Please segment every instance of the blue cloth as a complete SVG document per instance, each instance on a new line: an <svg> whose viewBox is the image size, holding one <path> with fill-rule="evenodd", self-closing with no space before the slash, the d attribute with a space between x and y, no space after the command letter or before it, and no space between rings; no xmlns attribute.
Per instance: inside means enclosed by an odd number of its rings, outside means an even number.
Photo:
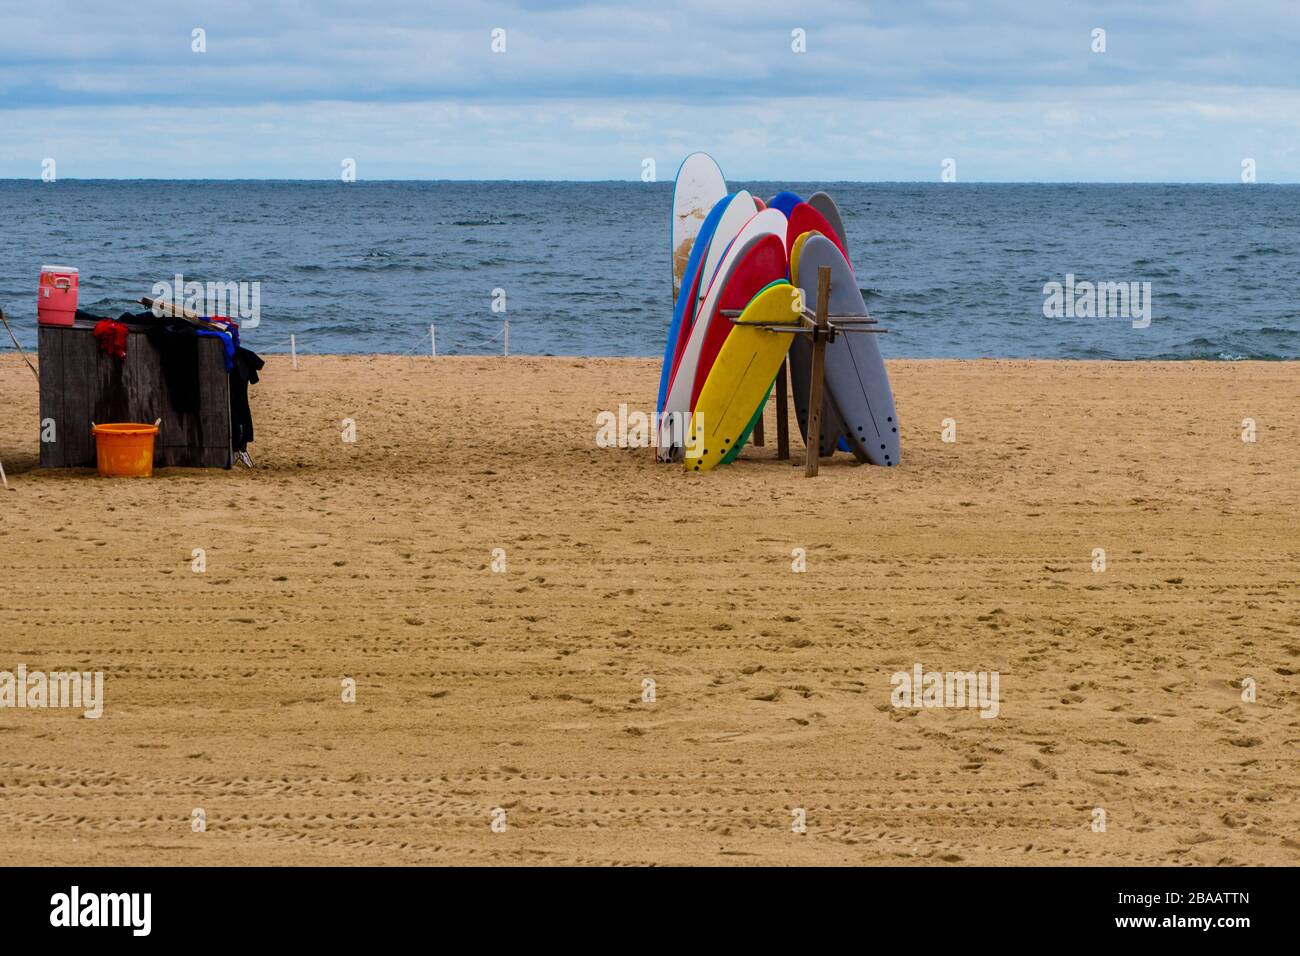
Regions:
<svg viewBox="0 0 1300 956"><path fill-rule="evenodd" d="M197 329L196 334L200 337L211 337L220 339L223 343L225 356L225 366L228 373L233 371L236 347L232 334L204 329Z"/></svg>

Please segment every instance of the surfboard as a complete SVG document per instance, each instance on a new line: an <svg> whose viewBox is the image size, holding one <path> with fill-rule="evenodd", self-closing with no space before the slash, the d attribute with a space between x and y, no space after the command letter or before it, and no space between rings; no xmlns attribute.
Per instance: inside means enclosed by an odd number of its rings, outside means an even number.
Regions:
<svg viewBox="0 0 1300 956"><path fill-rule="evenodd" d="M846 257L852 263L848 250L848 244L847 235L840 212L833 199L825 191L818 191L807 199L808 205L821 213L833 230ZM837 449L847 452L851 450L846 440L841 436L837 444Z"/></svg>
<svg viewBox="0 0 1300 956"><path fill-rule="evenodd" d="M663 411L667 411L668 399L679 368L704 299L718 271L718 266L745 224L757 215L753 197L745 190L741 190L729 199L708 242L708 248L703 249L696 297L686 304L673 348L672 361L668 366L668 390L664 394ZM679 411L687 411L684 406Z"/></svg>
<svg viewBox="0 0 1300 956"><path fill-rule="evenodd" d="M708 471L721 462L753 419L755 409L766 395L795 336L758 328L745 328L746 323L789 323L791 316L792 287L782 280L767 287L750 302L727 338L699 397L692 447L699 454L683 458L688 471Z"/></svg>
<svg viewBox="0 0 1300 956"><path fill-rule="evenodd" d="M787 277L787 265L784 243L778 234L764 234L738 258L717 301L702 341L690 397L690 407L694 408L706 380L720 349L733 328L730 319L721 313L728 311L742 311L760 291L771 283Z"/></svg>
<svg viewBox="0 0 1300 956"><path fill-rule="evenodd" d="M686 304L674 346L674 350L668 373L668 393L671 393L672 385L702 301L716 273L718 264L738 233L756 213L751 195L744 189L731 196L702 255L697 297Z"/></svg>
<svg viewBox="0 0 1300 956"><path fill-rule="evenodd" d="M808 238L812 236L821 235L819 231L811 230L796 237L794 241L788 244L789 258L789 275L793 285L798 285L797 277L802 248Z"/></svg>
<svg viewBox="0 0 1300 956"><path fill-rule="evenodd" d="M690 407L693 411L697 406L698 398L721 348L733 327L731 319L722 313L729 311L741 312L757 294L772 283L786 280L787 265L783 241L777 233L762 236L743 253L736 263L718 299L702 344L690 400ZM728 454L734 459L746 442L764 408L767 398L766 394L750 421Z"/></svg>
<svg viewBox="0 0 1300 956"><path fill-rule="evenodd" d="M728 464L736 459L749 439L765 409L767 403L770 398L775 384L775 380L765 395L750 421L742 432L741 436L723 456L721 464Z"/></svg>
<svg viewBox="0 0 1300 956"><path fill-rule="evenodd" d="M674 187L672 224L670 237L672 260L673 301L677 299L691 251L708 213L727 192L726 182L716 162L707 153L695 152L686 157L679 168Z"/></svg>
<svg viewBox="0 0 1300 956"><path fill-rule="evenodd" d="M846 248L830 223L815 209L807 203L801 203L793 208L788 216L787 239L787 249L791 246L797 238L805 232L816 231L833 242L839 248L847 263L851 263Z"/></svg>
<svg viewBox="0 0 1300 956"><path fill-rule="evenodd" d="M808 402L811 378L812 347L806 336L796 336L790 351L790 377L797 423L806 448L811 448L808 439ZM844 438L845 427L830 395L829 390L825 390L823 395L818 452L820 457L831 457L837 448L846 451L850 450ZM797 287L802 250L808 239L822 234L814 230L800 234L790 246L790 275L792 283ZM813 301L804 305L815 309L815 292Z"/></svg>
<svg viewBox="0 0 1300 956"><path fill-rule="evenodd" d="M670 381L675 357L679 354L679 338L688 307L693 307L698 293L699 279L704 257L717 224L732 197L724 195L710 210L693 244L683 277L685 287L676 297L674 312L668 331L656 402L656 421L662 412Z"/></svg>
<svg viewBox="0 0 1300 956"><path fill-rule="evenodd" d="M848 252L848 244L847 235L841 215L836 204L829 194L824 191L818 191L807 199L807 204L820 213L833 230L834 234L839 240L839 245L844 251L847 258L851 259Z"/></svg>
<svg viewBox="0 0 1300 956"><path fill-rule="evenodd" d="M808 437L808 404L811 381L812 347L806 336L796 335L790 350L790 384L798 427L806 448L811 448ZM824 387L819 439L817 444L819 457L831 457L842 444L846 428L842 418L828 389Z"/></svg>
<svg viewBox="0 0 1300 956"><path fill-rule="evenodd" d="M692 323L695 315L699 313L699 304L704 298L716 274L718 266L733 241L744 227L758 212L752 197L748 191L742 189L732 196L711 238L702 266L700 287L695 309L691 314Z"/></svg>
<svg viewBox="0 0 1300 956"><path fill-rule="evenodd" d="M721 463L728 464L738 456L749 439L756 426L759 419L764 413L766 405L770 399L776 384L775 378L748 424L742 432L741 436L723 456ZM779 284L784 280L777 280L774 284ZM793 316L793 306L791 314Z"/></svg>
<svg viewBox="0 0 1300 956"><path fill-rule="evenodd" d="M712 322L716 317L716 304L736 265L751 245L766 235L782 235L786 221L784 216L776 210L767 209L753 214L719 256L718 266L696 313L696 320L690 330L671 379L661 421L659 449L662 456L666 451L675 457L671 449L682 445L686 436L682 427L691 408L691 397L703 341ZM710 244L710 250L706 258L702 278L708 275L709 262L724 236L723 230L733 209L744 200L752 207L752 200L742 190L728 207Z"/></svg>
<svg viewBox="0 0 1300 956"><path fill-rule="evenodd" d="M768 207L777 209L788 217L793 208L804 201L801 197L790 191L782 191L770 199L767 203Z"/></svg>
<svg viewBox="0 0 1300 956"><path fill-rule="evenodd" d="M898 465L900 458L898 422L884 361L875 334L847 332L839 335L825 349L825 385L842 419L848 444L859 460L887 466ZM827 236L810 236L801 247L799 261L799 285L804 291L806 301L815 303L819 268L828 265L831 269L829 312L834 315L868 316L867 311L852 268L838 247Z"/></svg>

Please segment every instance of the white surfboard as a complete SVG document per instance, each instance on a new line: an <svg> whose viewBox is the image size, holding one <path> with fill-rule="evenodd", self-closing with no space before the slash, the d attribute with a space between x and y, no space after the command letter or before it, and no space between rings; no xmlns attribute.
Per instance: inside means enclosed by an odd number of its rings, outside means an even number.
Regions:
<svg viewBox="0 0 1300 956"><path fill-rule="evenodd" d="M689 308L683 322L688 325L693 324L695 315L699 313L699 306L705 296L722 257L729 245L745 225L758 211L751 194L746 190L741 190L733 196L715 230L701 268L698 297L693 310Z"/></svg>
<svg viewBox="0 0 1300 956"><path fill-rule="evenodd" d="M711 279L695 313L695 319L668 392L660 436L660 449L673 449L683 446L685 436L680 426L686 423L691 410L690 401L697 369L708 326L708 319L712 314L733 268L753 244L766 235L776 235L784 240L787 223L785 216L777 209L764 209L753 214L736 233L728 247L720 225L708 252L711 259L717 250L718 265L712 274L708 270L709 262L706 258L704 276ZM755 208L751 197L742 191L730 204L734 208L742 197L751 209Z"/></svg>
<svg viewBox="0 0 1300 956"><path fill-rule="evenodd" d="M672 226L670 235L672 264L673 301L676 302L685 268L695 239L705 218L717 201L727 194L727 186L720 169L711 156L701 151L688 155L679 168L674 189Z"/></svg>

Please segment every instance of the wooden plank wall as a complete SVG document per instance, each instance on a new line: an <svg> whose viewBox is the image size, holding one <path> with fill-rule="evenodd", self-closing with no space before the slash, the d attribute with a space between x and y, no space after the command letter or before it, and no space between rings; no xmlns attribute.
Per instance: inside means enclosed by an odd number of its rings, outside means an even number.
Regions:
<svg viewBox="0 0 1300 956"><path fill-rule="evenodd" d="M198 411L183 415L173 411L159 352L141 330L129 333L126 360L117 360L103 353L89 326L39 328L40 417L54 420L54 441L40 443L40 462L43 467L94 467L97 459L91 423L163 421L155 445L155 467L231 467L231 426L229 404L229 377L225 370L223 346L216 338L198 339L200 401Z"/></svg>

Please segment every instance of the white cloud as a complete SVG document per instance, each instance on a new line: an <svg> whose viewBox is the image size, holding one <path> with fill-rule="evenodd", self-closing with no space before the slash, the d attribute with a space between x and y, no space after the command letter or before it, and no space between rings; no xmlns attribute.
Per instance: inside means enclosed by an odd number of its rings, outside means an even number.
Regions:
<svg viewBox="0 0 1300 956"><path fill-rule="evenodd" d="M962 179L1232 179L1241 154L1255 156L1271 178L1296 180L1297 78L1292 62L1300 33L1300 3L1243 0L1230 6L1201 0L1153 0L1140 6L1104 0L1081 7L1022 0L896 4L827 3L809 9L776 2L665 2L649 7L594 3L432 5L398 0L361 4L336 0L280 7L243 1L193 6L150 0L119 6L52 0L36 16L27 2L0 1L0 176L36 176L43 156L57 156L62 176L333 177L342 156L357 157L363 177L636 178L642 155L658 152L667 163L698 147L728 158L728 174L780 178L934 178L940 158L955 156ZM508 30L507 54L491 54L488 31L498 25ZM1100 24L1108 30L1108 53L1090 53L1090 30ZM808 30L808 54L791 53L788 35L795 26ZM190 53L190 30L207 29L209 53ZM47 42L50 22L60 23L59 43ZM155 136L174 140L169 149L150 148Z"/></svg>

